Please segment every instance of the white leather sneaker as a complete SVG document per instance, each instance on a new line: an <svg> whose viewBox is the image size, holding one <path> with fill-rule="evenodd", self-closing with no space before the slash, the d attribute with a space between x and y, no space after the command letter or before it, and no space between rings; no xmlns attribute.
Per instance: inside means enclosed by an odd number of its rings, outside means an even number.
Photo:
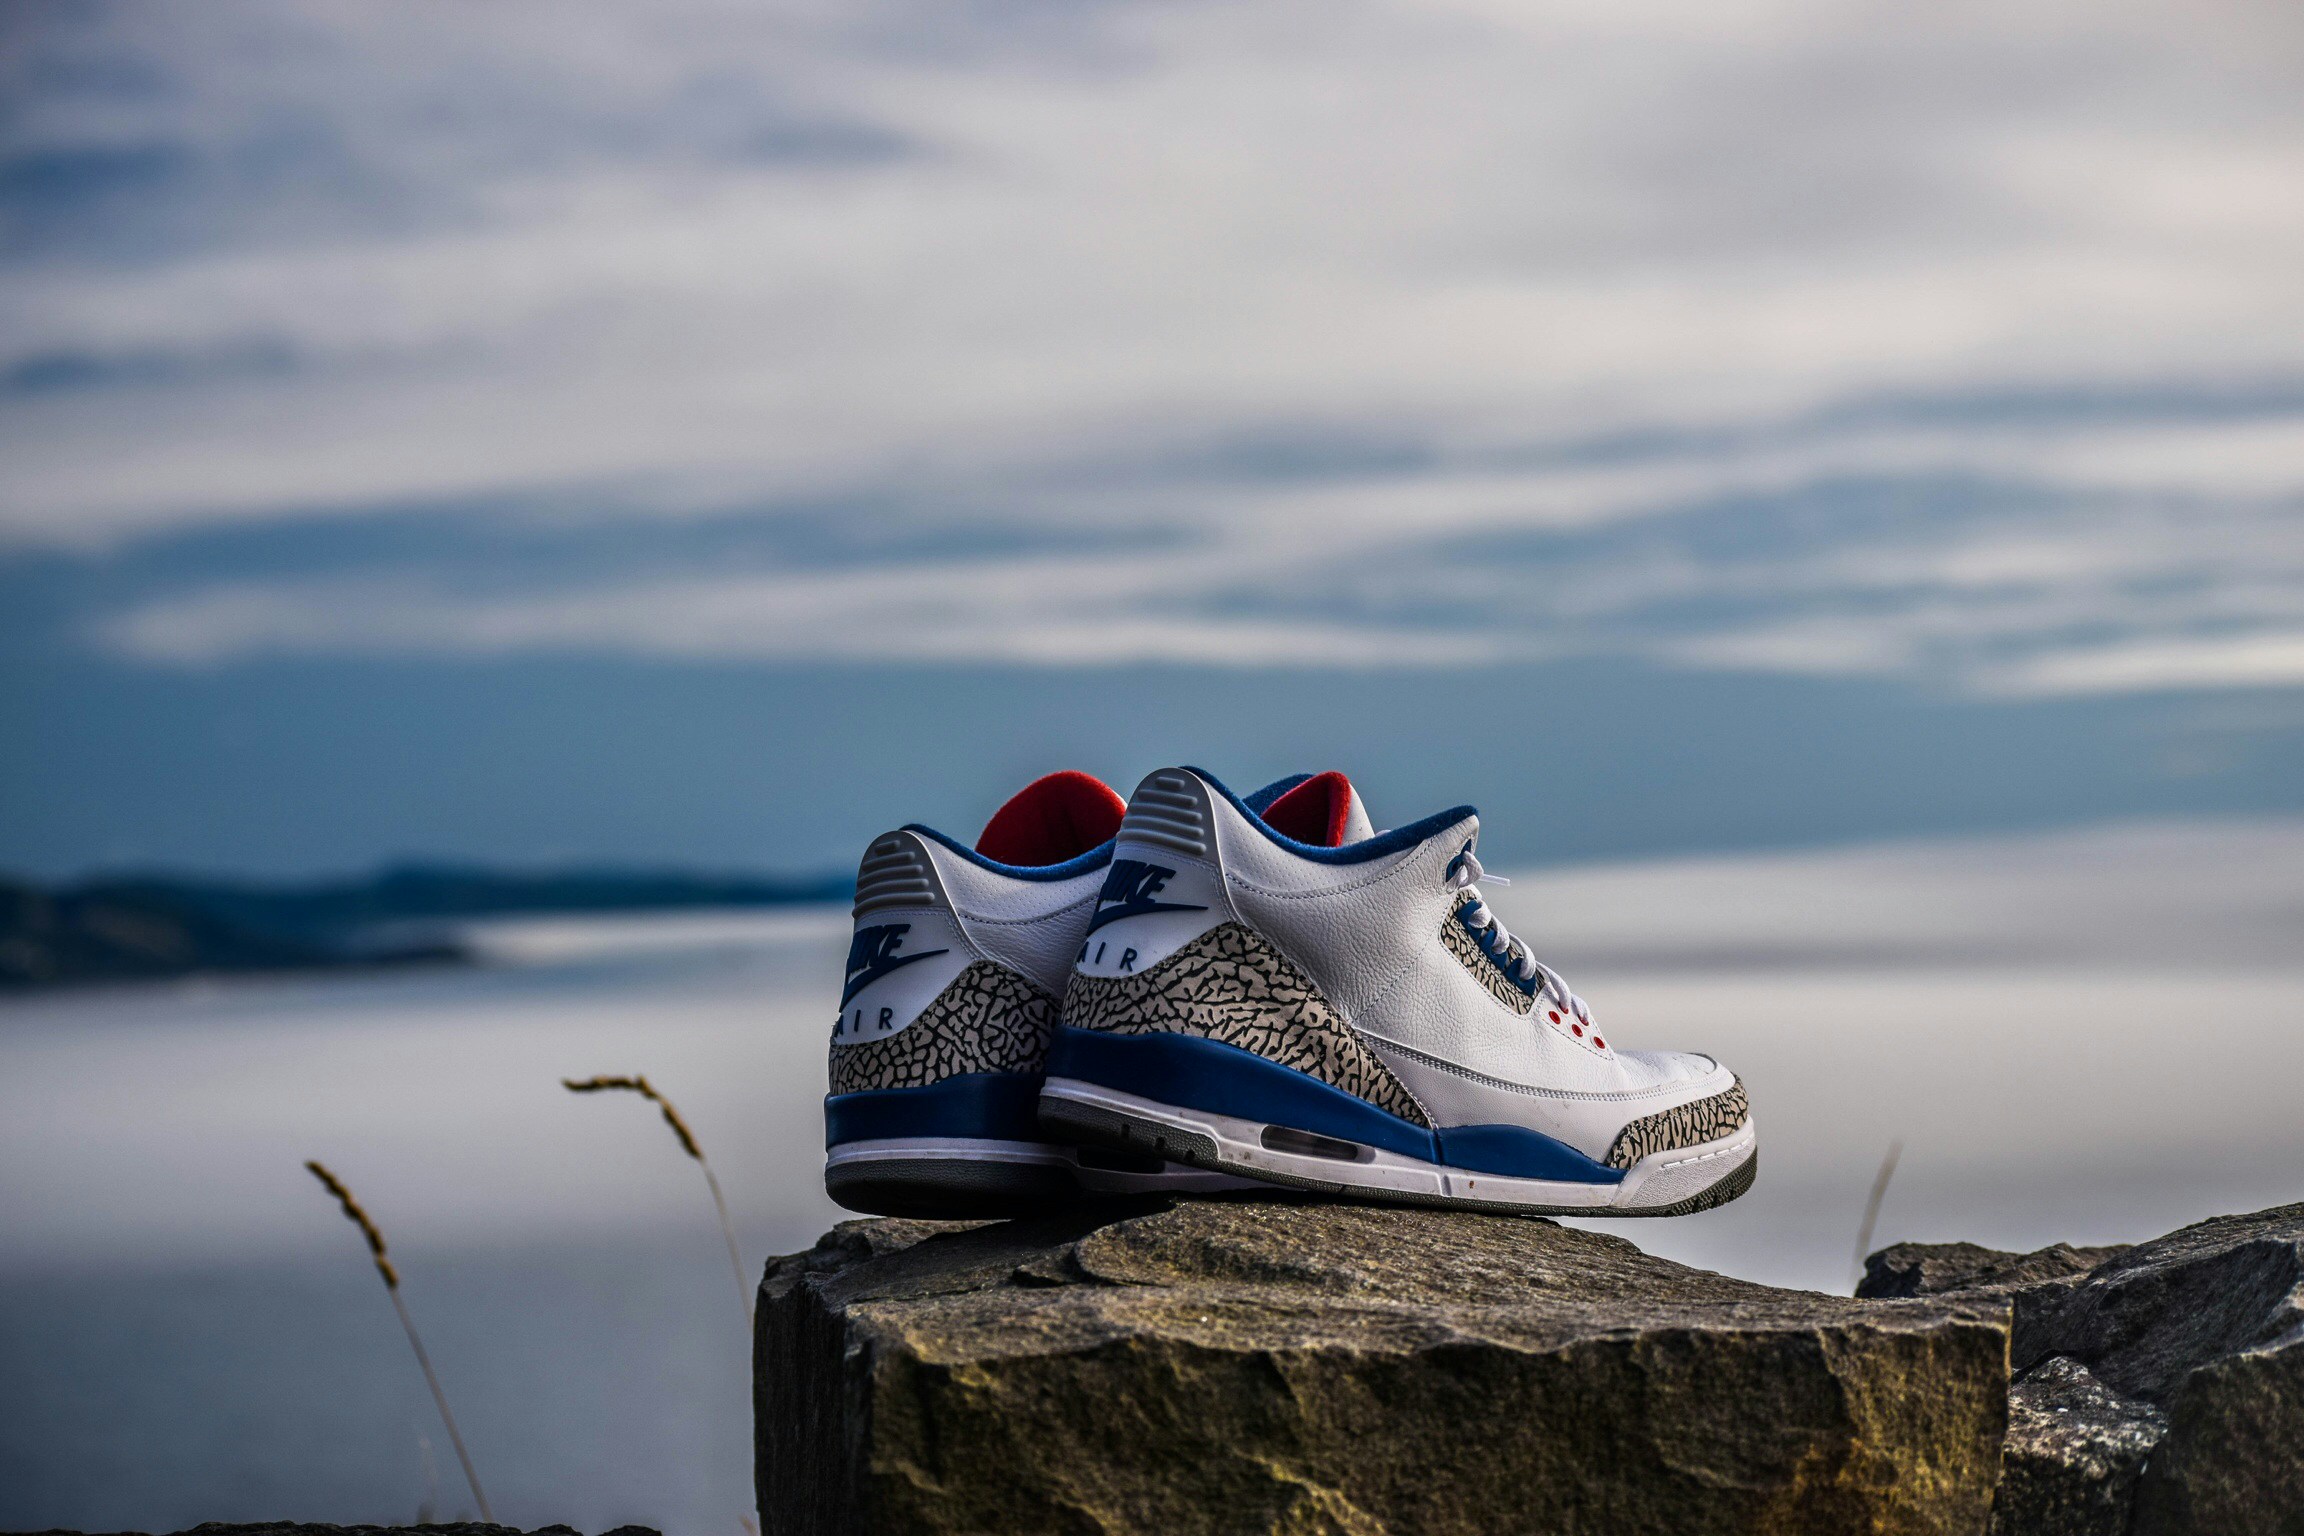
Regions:
<svg viewBox="0 0 2304 1536"><path fill-rule="evenodd" d="M1709 1056L1617 1050L1566 984L1495 920L1480 895L1476 810L1461 806L1381 834L1372 833L1357 794L1340 773L1305 780L1258 812L1199 769L1154 772L1128 803L1048 1058L1039 1114L1045 1127L1074 1140L1149 1153L1272 1183L1383 1200L1556 1214L1672 1215L1721 1205L1750 1187L1756 1174L1756 1129L1739 1079Z"/></svg>
<svg viewBox="0 0 2304 1536"><path fill-rule="evenodd" d="M827 1068L825 1188L835 1201L856 1211L925 1218L1020 1215L1094 1193L1221 1188L1236 1181L1134 1151L1077 1147L1044 1134L1035 1114L1048 1042L1110 861L1125 805L1111 789L1085 773L1061 772L1036 780L1001 807L972 848L925 826L911 825L874 839L860 863L854 907L855 928Z"/></svg>

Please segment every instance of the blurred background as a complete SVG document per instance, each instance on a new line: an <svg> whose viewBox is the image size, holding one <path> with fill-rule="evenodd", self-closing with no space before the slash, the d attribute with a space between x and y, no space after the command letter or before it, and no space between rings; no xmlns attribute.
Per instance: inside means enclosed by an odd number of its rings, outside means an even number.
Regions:
<svg viewBox="0 0 2304 1536"><path fill-rule="evenodd" d="M1901 1138L1876 1240L2119 1241L2304 1194L2304 14L2275 0L2129 4L1197 4L115 5L12 0L0 15L0 1037L0 1526L171 1529L204 1519L402 1520L470 1505L358 1241L298 1165L327 1159L383 1222L500 1518L730 1535L750 1503L746 1354L702 1181L644 1105L567 1096L559 1076L645 1071L686 1110L727 1183L750 1265L823 1230L817 1102L848 870L871 834L916 819L968 836L1029 777L1203 763L1237 785L1340 767L1384 824L1475 801L1488 863L1525 876L1496 903L1629 1044L1713 1050L1744 1072L1771 1146L1753 1194L1699 1218L1609 1228L1661 1254L1771 1283L1846 1290L1867 1190Z"/></svg>

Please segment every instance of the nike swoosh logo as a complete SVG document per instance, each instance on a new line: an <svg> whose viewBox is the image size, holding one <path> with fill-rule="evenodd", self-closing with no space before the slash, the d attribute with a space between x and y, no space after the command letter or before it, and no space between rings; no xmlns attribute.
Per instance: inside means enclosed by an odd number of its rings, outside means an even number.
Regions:
<svg viewBox="0 0 2304 1536"><path fill-rule="evenodd" d="M1133 904L1118 904L1099 910L1092 919L1086 932L1092 933L1111 921L1155 912L1170 911L1207 911L1206 905L1154 902L1144 902Z"/></svg>
<svg viewBox="0 0 2304 1536"><path fill-rule="evenodd" d="M894 971L913 963L949 953L946 948L888 959L853 977L848 981L841 998L841 1006L845 1007L861 990Z"/></svg>

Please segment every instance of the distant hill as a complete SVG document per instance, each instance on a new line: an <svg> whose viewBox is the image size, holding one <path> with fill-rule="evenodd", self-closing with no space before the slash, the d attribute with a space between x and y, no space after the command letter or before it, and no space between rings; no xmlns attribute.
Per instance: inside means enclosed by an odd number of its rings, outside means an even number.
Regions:
<svg viewBox="0 0 2304 1536"><path fill-rule="evenodd" d="M284 886L154 875L107 878L54 889L0 877L0 989L78 981L159 978L205 972L259 972L464 960L466 951L440 929L455 921L516 914L613 912L763 906L845 900L853 889L848 877L734 877L662 871L579 870L518 873L448 866L405 866L360 879Z"/></svg>

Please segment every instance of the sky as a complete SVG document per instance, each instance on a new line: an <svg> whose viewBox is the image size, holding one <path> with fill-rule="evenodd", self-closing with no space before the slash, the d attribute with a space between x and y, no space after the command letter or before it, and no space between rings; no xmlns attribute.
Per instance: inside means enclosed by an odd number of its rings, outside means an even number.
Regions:
<svg viewBox="0 0 2304 1536"><path fill-rule="evenodd" d="M922 818L968 833L1024 778L1075 765L1118 781L1191 760L1240 782L1336 765L1363 779L1380 822L1473 799L1506 856L1566 860L2304 807L2304 15L2276 0L1852 7L1782 0L1676 4L498 4L109 6L22 0L0 23L0 867L51 877L139 865L292 875L413 857L836 867L882 827Z"/></svg>

